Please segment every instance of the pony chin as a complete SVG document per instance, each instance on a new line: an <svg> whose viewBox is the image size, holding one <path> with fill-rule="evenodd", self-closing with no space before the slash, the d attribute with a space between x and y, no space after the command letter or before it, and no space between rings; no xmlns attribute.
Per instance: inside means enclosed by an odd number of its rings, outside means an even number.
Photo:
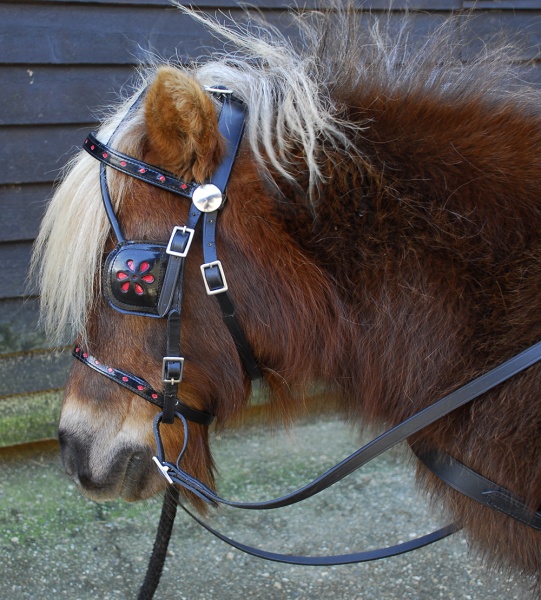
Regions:
<svg viewBox="0 0 541 600"><path fill-rule="evenodd" d="M71 395L66 397L59 427L59 436L63 466L66 472L73 480L84 495L96 501L112 500L120 497L127 501L143 500L161 491L165 486L165 481L158 472L152 459L155 452L152 434L151 421L140 422L128 417L121 419L111 413L95 410Z"/></svg>

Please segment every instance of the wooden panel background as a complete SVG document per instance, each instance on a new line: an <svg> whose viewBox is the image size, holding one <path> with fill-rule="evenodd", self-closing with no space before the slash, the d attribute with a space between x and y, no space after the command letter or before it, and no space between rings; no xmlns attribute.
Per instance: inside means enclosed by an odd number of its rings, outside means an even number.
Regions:
<svg viewBox="0 0 541 600"><path fill-rule="evenodd" d="M0 290L0 417L7 402L20 404L27 412L47 392L61 391L71 360L67 352L52 352L37 326L38 301L33 283L27 281L28 262L41 217L54 183L67 159L80 144L86 132L95 125L101 108L114 100L122 89L129 86L137 65L146 63L150 53L160 57L190 60L209 53L220 44L200 26L171 6L167 0L78 0L0 1L0 263L3 275ZM367 0L358 3L372 12L371 18L389 9L398 16L408 7L416 35L426 36L448 13L470 9L476 14L467 29L457 25L456 33L474 49L499 32L519 36L525 48L520 60L538 59L541 43L541 0ZM259 0L254 3L271 23L284 26L283 14L290 3L283 0ZM233 0L206 0L199 5L210 12L223 9L234 18L241 18L243 12ZM32 438L49 435L54 429L53 416L44 416L50 421L41 433L27 433ZM298 3L308 9L318 5L317 0ZM532 80L541 80L536 70Z"/></svg>

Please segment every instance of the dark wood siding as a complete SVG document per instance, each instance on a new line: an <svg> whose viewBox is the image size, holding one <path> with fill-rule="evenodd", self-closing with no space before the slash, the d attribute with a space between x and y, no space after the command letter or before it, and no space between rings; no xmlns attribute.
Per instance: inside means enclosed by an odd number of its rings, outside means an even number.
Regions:
<svg viewBox="0 0 541 600"><path fill-rule="evenodd" d="M220 44L200 26L162 0L131 1L127 0L50 0L15 2L0 0L0 264L2 271L0 291L0 416L3 403L11 399L28 409L35 394L62 389L70 362L69 354L51 352L37 327L37 302L35 286L27 280L27 268L32 246L47 199L62 168L87 131L95 125L100 109L114 100L134 75L134 67L146 61L149 53L165 58L188 60L206 54ZM476 0L367 0L361 4L376 14L392 5L392 12L401 13L407 6L416 34L425 35L449 12L472 8L477 14L466 29L458 26L456 34L474 48L501 31L511 36L518 34L524 46L521 59L525 61L539 56L541 41L541 0ZM259 0L254 3L271 22L280 25L282 12L292 3L281 0ZM200 6L210 11L222 9L239 19L242 12L232 0L206 0ZM306 8L317 6L317 0L306 0Z"/></svg>

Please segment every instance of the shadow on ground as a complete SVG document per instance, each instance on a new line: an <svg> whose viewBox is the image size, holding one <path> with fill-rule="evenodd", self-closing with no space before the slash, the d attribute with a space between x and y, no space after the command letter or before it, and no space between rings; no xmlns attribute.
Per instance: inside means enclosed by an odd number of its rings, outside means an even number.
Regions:
<svg viewBox="0 0 541 600"><path fill-rule="evenodd" d="M99 505L82 497L63 474L57 451L47 451L25 459L5 458L0 463L0 600L69 598L82 600L133 599L143 579L160 511L160 498L134 505L118 501ZM417 552L373 563L325 568L299 567L263 561L237 552L212 537L181 512L175 526L169 555L156 600L248 600L315 599L349 600L438 599L483 600L491 598L528 599L530 582L487 571L479 560L469 554L465 538L459 534ZM399 451L392 451L304 505L252 515L226 508L211 519L225 534L275 552L317 554L350 552L403 541L443 525L442 516L429 512L428 502L414 491L412 471ZM222 478L220 489L222 496L245 500L273 498L307 482L356 449L360 443L355 433L338 421L323 417L317 421L304 421L288 433L269 434L253 426L216 439L214 447Z"/></svg>

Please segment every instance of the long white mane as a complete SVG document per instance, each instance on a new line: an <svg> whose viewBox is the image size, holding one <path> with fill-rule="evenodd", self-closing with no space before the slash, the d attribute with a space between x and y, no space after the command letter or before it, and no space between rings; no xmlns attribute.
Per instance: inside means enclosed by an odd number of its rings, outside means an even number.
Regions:
<svg viewBox="0 0 541 600"><path fill-rule="evenodd" d="M484 93L501 96L507 93L496 75L502 68L489 67L496 61L486 56L467 66L462 64L450 39L452 28L445 29L431 42L412 53L404 30L391 36L376 21L361 33L351 22L351 15L339 12L313 16L309 23L299 18L298 23L303 45L295 44L270 26L259 23L250 27L236 26L228 27L198 13L179 7L207 25L213 32L235 46L232 52L223 52L203 65L188 70L204 85L222 84L231 88L248 104L249 116L245 134L254 155L263 169L270 167L285 177L290 177L288 156L292 147L302 148L310 182L307 192L312 201L324 176L321 168L322 148L340 148L342 152L361 153L350 144L354 133L361 133L370 123L352 124L344 120L343 106L337 105L333 91L346 83L353 88L376 81L388 93L399 94L415 88L442 95L451 89L454 96L484 89ZM86 315L100 286L101 259L109 231L109 225L102 205L99 177L99 162L81 151L67 166L65 177L52 198L37 239L31 268L40 285L43 324L49 337L58 344L84 335ZM145 138L143 110L135 110L122 124L114 136L114 147L127 154L140 157ZM98 137L106 142L127 113L130 105L153 78L153 69L142 75L141 84L131 98L121 103L98 132ZM108 172L111 195L118 208L130 178Z"/></svg>

